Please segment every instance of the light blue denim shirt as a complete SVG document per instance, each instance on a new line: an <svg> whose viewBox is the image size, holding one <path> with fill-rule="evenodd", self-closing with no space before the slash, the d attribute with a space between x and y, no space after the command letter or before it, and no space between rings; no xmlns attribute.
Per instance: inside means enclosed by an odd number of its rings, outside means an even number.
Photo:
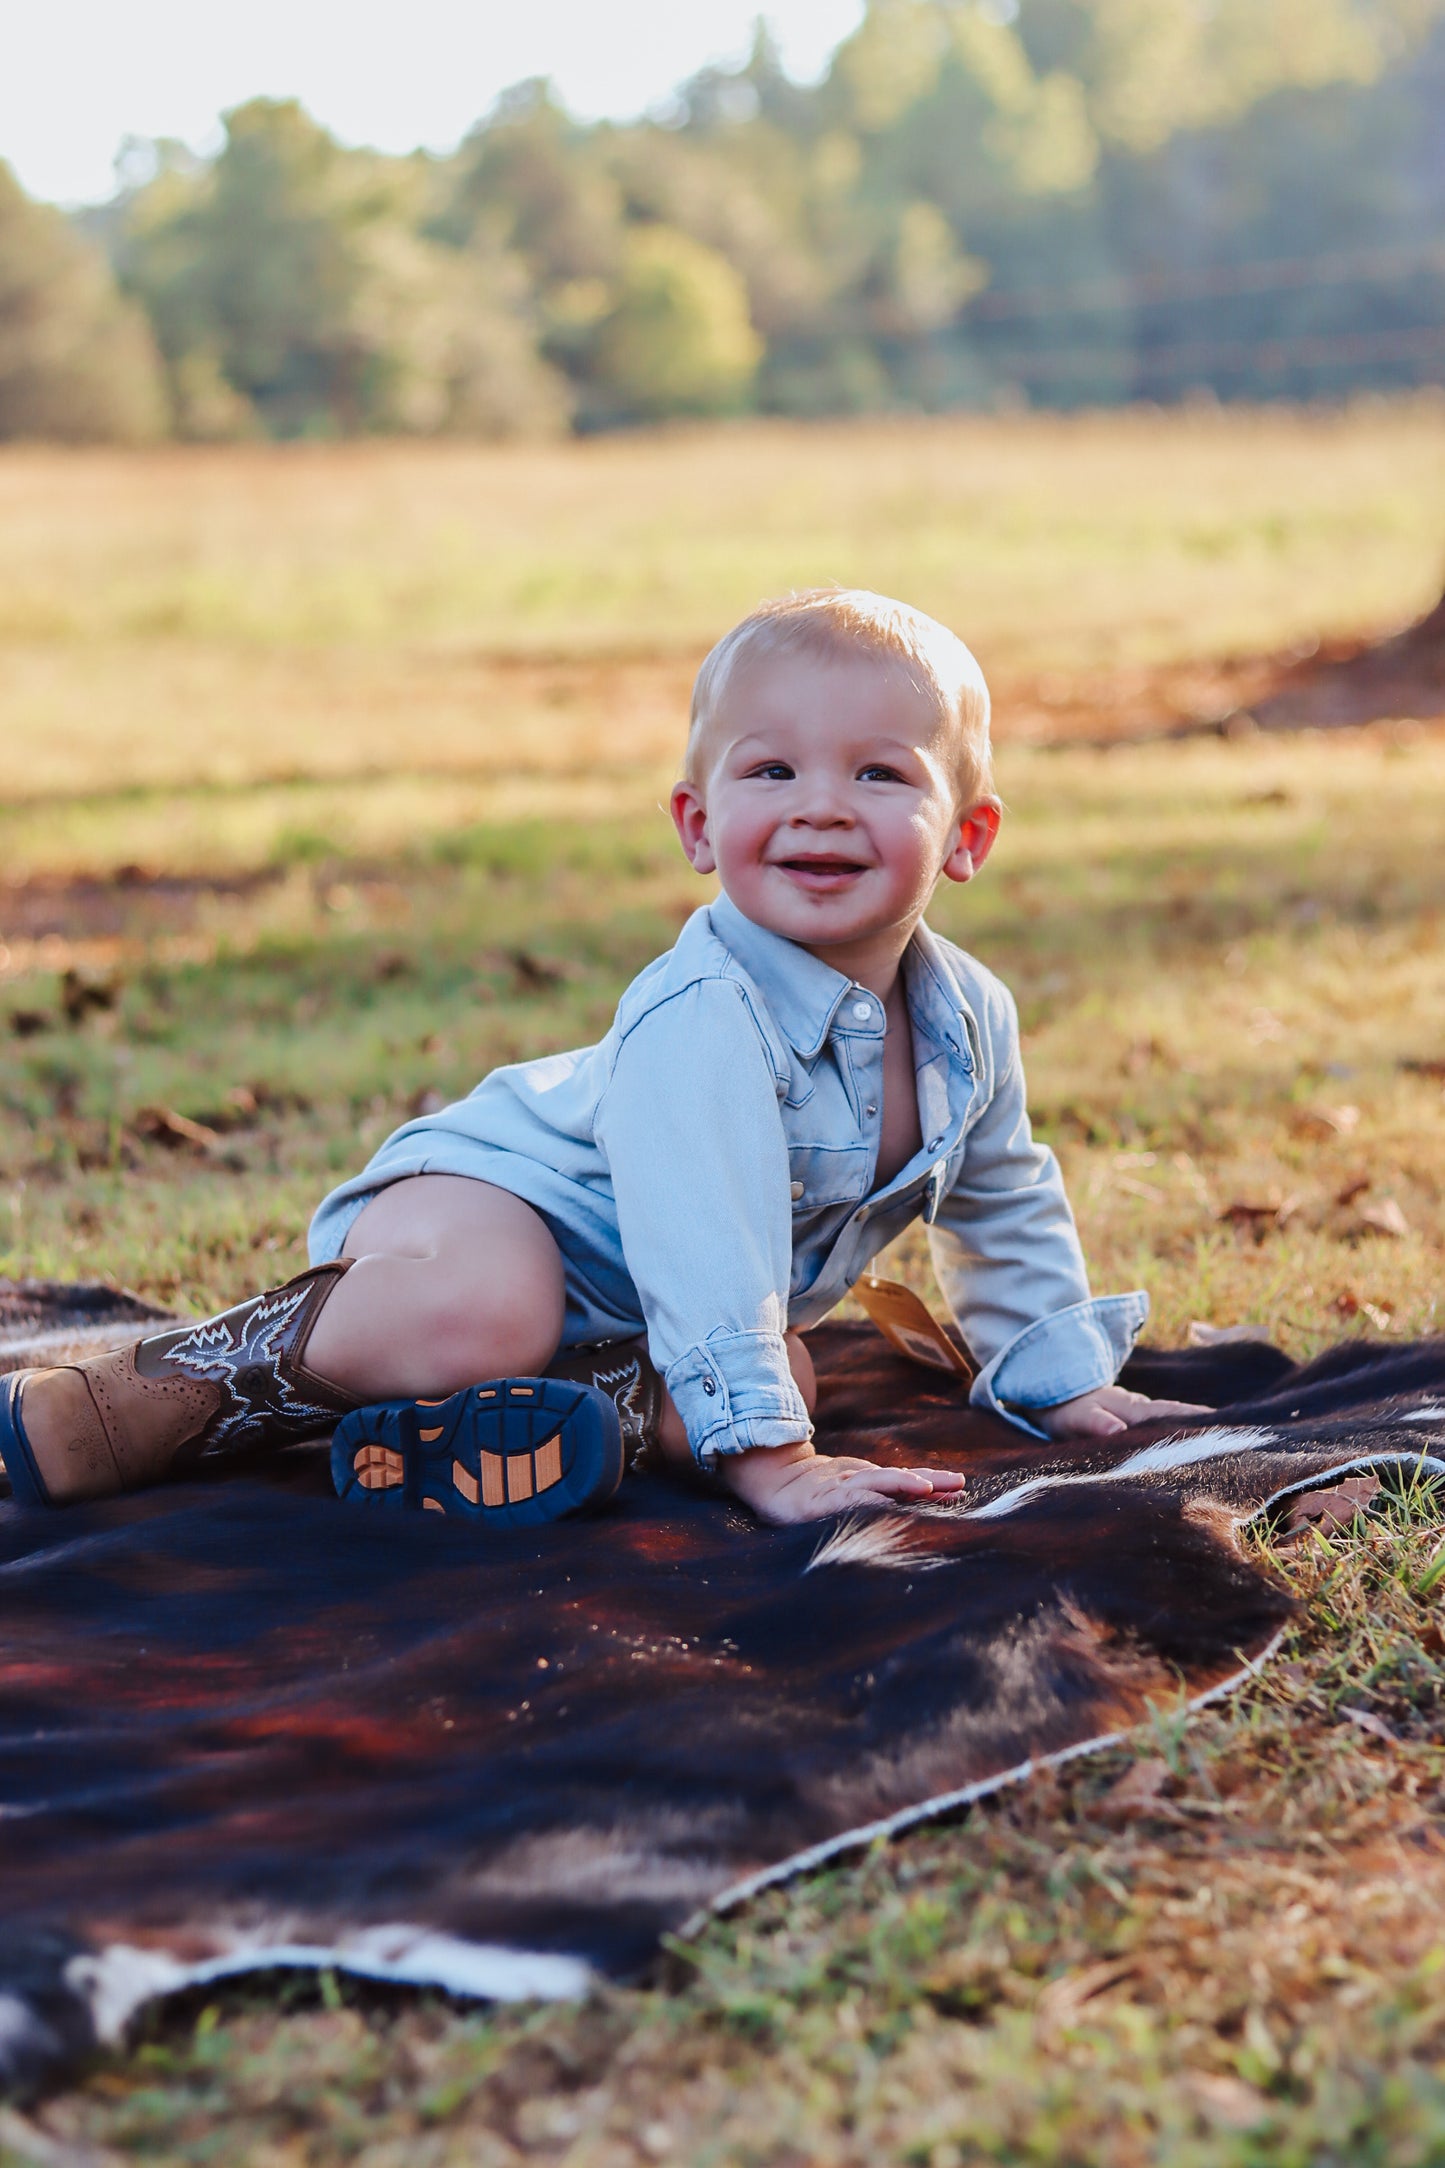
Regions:
<svg viewBox="0 0 1445 2168"><path fill-rule="evenodd" d="M1113 1380L1148 1313L1143 1292L1093 1300L1057 1161L1030 1134L1013 999L997 977L921 924L903 960L924 1148L889 1183L874 1187L881 1125L885 1017L877 997L788 940L755 925L723 896L691 916L674 947L633 981L600 1045L495 1070L466 1099L397 1129L362 1172L323 1201L310 1228L312 1261L338 1256L353 1218L381 1186L421 1172L473 1175L519 1195L548 1221L566 1264L565 1346L633 1334L644 1328L698 1460L809 1436L808 1416L791 1374L783 1334L818 1322L845 1295L880 1250L920 1216L927 1224L938 1280L980 1370L969 1397L1031 1430L1025 1415Z"/></svg>

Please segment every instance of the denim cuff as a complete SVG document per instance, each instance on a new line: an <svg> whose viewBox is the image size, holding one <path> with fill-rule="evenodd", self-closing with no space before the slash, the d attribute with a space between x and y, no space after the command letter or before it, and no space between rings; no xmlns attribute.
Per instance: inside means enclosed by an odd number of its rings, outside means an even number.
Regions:
<svg viewBox="0 0 1445 2168"><path fill-rule="evenodd" d="M1019 1411L1052 1407L1114 1381L1149 1313L1149 1296L1142 1290L1080 1302L1032 1323L1016 1335L977 1375L970 1391L970 1404L989 1409L1035 1437L1046 1437Z"/></svg>
<svg viewBox="0 0 1445 2168"><path fill-rule="evenodd" d="M707 1471L719 1457L762 1447L775 1447L811 1438L813 1431L806 1407L791 1373L785 1339L774 1332L716 1330L683 1353L666 1371L666 1384L686 1430L695 1460Z"/></svg>

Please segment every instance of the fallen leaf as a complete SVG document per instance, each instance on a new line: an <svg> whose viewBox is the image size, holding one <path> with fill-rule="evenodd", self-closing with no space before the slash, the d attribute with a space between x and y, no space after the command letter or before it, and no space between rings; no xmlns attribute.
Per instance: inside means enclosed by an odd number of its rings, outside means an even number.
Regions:
<svg viewBox="0 0 1445 2168"><path fill-rule="evenodd" d="M524 948L509 952L508 959L521 989L536 991L553 988L564 982L568 975L566 967L559 962L538 957Z"/></svg>
<svg viewBox="0 0 1445 2168"><path fill-rule="evenodd" d="M195 1118L204 1126L222 1135L244 1127L252 1122L259 1111L260 1103L255 1093L243 1084L227 1088L219 1106Z"/></svg>
<svg viewBox="0 0 1445 2168"><path fill-rule="evenodd" d="M1210 2122L1241 2132L1259 2123L1270 2114L1270 2104L1266 2096L1236 2077L1224 2073L1186 2072L1179 2080L1180 2087L1200 2114Z"/></svg>
<svg viewBox="0 0 1445 2168"><path fill-rule="evenodd" d="M1130 1960L1111 1959L1101 1961L1051 1981L1040 1994L1036 2007L1037 2018L1045 2025L1066 2026L1075 2021L1082 2006L1091 1999L1137 1974L1138 1966Z"/></svg>
<svg viewBox="0 0 1445 2168"><path fill-rule="evenodd" d="M14 2107L0 2107L0 2150L6 2160L23 2164L23 2168L118 2168L122 2157L109 2149L96 2148L88 2144L74 2145L52 2136L36 2122L26 2119Z"/></svg>
<svg viewBox="0 0 1445 2168"><path fill-rule="evenodd" d="M1156 1066L1170 1068L1178 1067L1177 1061L1170 1049L1155 1036L1135 1040L1126 1053L1122 1066L1125 1074L1136 1077L1143 1075Z"/></svg>
<svg viewBox="0 0 1445 2168"><path fill-rule="evenodd" d="M1270 1227L1283 1228L1299 1209L1300 1199L1295 1193L1284 1195L1272 1189L1263 1199L1237 1199L1221 1209L1216 1217L1222 1222L1248 1227L1255 1235L1256 1240L1261 1240Z"/></svg>
<svg viewBox="0 0 1445 2168"><path fill-rule="evenodd" d="M27 1009L18 1009L11 1012L9 1022L12 1033L21 1038L37 1035L52 1028L52 1018L43 1011Z"/></svg>
<svg viewBox="0 0 1445 2168"><path fill-rule="evenodd" d="M1406 1238L1411 1231L1399 1203L1392 1197L1387 1197L1378 1203L1361 1207L1357 1216L1362 1224L1373 1230L1397 1239Z"/></svg>
<svg viewBox="0 0 1445 2168"><path fill-rule="evenodd" d="M1359 1313L1367 1319L1381 1332L1388 1332L1392 1329L1393 1319L1389 1306L1366 1301L1359 1304Z"/></svg>
<svg viewBox="0 0 1445 2168"><path fill-rule="evenodd" d="M1210 1347L1238 1343L1254 1343L1271 1344L1269 1331L1264 1326L1243 1324L1227 1326L1217 1326L1204 1320L1191 1320L1187 1334L1187 1345L1191 1347Z"/></svg>
<svg viewBox="0 0 1445 2168"><path fill-rule="evenodd" d="M1422 1076L1429 1079L1445 1081L1445 1058L1428 1057L1426 1058L1408 1058L1400 1060L1399 1067L1405 1072Z"/></svg>
<svg viewBox="0 0 1445 2168"><path fill-rule="evenodd" d="M1286 1530L1293 1533L1316 1524L1326 1531L1349 1527L1379 1492L1380 1484L1377 1478L1367 1475L1344 1480L1332 1488L1303 1494L1290 1501Z"/></svg>
<svg viewBox="0 0 1445 2168"><path fill-rule="evenodd" d="M1341 1206L1347 1206L1371 1187L1370 1177L1366 1175L1353 1177L1335 1194L1335 1202Z"/></svg>
<svg viewBox="0 0 1445 2168"><path fill-rule="evenodd" d="M61 1007L67 1019L73 1024L79 1024L90 1011L110 1010L115 1006L118 995L117 981L88 979L71 967L64 972L61 983Z"/></svg>
<svg viewBox="0 0 1445 2168"><path fill-rule="evenodd" d="M1330 1305L1339 1316L1346 1318L1357 1315L1362 1308L1362 1299L1351 1288L1340 1291Z"/></svg>
<svg viewBox="0 0 1445 2168"><path fill-rule="evenodd" d="M1349 1104L1334 1106L1321 1104L1297 1110L1291 1119L1291 1126L1297 1133L1325 1139L1350 1133L1357 1127L1360 1120L1360 1108Z"/></svg>
<svg viewBox="0 0 1445 2168"><path fill-rule="evenodd" d="M1341 1708L1339 1713L1344 1719L1371 1736L1391 1745L1399 1744L1398 1736L1388 1724L1373 1712L1352 1707Z"/></svg>
<svg viewBox="0 0 1445 2168"><path fill-rule="evenodd" d="M133 1126L136 1134L169 1149L188 1148L204 1152L214 1151L222 1143L219 1133L208 1125L191 1119L173 1110L159 1107L146 1107L137 1112Z"/></svg>
<svg viewBox="0 0 1445 2168"><path fill-rule="evenodd" d="M1134 1762L1096 1802L1094 1812L1104 1820L1123 1820L1149 1815L1175 1820L1178 1812L1163 1794L1172 1776L1167 1763L1157 1758Z"/></svg>

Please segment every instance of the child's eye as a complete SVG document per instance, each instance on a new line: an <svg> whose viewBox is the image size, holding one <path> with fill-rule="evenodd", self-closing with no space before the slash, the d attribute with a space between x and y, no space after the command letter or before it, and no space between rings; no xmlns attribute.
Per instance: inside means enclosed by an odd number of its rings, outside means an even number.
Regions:
<svg viewBox="0 0 1445 2168"><path fill-rule="evenodd" d="M747 772L751 779L779 780L789 780L793 778L794 772L787 763L779 761L760 763Z"/></svg>
<svg viewBox="0 0 1445 2168"><path fill-rule="evenodd" d="M866 766L859 771L859 780L878 780L896 782L905 780L897 770L885 764L875 763Z"/></svg>

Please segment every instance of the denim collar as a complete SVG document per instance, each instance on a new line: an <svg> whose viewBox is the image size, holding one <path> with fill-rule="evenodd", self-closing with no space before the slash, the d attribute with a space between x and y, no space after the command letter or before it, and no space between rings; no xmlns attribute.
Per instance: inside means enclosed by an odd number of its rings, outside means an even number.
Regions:
<svg viewBox="0 0 1445 2168"><path fill-rule="evenodd" d="M854 990L854 983L797 944L749 920L724 893L707 908L715 933L757 986L785 1038L802 1060L811 1063L822 1052L844 998ZM904 956L904 983L914 1030L954 1057L966 1071L975 1068L969 1048L973 1023L933 934L921 921Z"/></svg>

